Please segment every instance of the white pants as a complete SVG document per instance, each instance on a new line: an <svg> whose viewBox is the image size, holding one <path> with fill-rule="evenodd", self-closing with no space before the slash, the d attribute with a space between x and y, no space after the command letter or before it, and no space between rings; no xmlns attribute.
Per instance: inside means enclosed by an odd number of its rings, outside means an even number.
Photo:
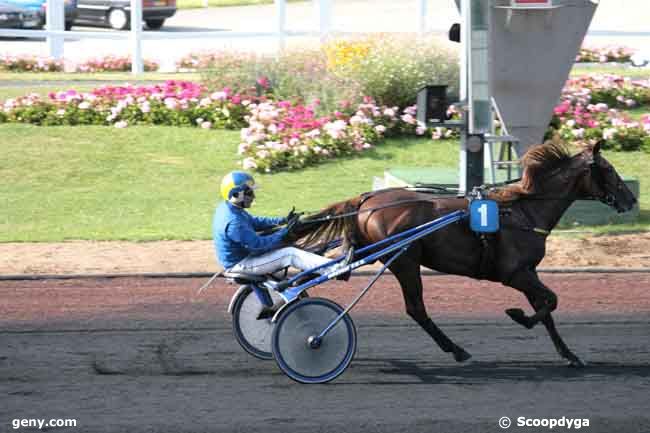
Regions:
<svg viewBox="0 0 650 433"><path fill-rule="evenodd" d="M228 270L229 272L240 273L255 275L264 275L271 274L287 267L293 267L302 271L321 266L331 261L331 259L293 247L286 247L256 256L248 256L237 264ZM330 266L316 271L320 274L328 273L332 270Z"/></svg>

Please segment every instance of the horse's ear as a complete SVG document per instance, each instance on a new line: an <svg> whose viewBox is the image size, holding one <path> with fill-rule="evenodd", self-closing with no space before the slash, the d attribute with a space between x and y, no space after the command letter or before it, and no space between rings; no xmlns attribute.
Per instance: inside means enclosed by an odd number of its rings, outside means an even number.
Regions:
<svg viewBox="0 0 650 433"><path fill-rule="evenodd" d="M590 140L589 142L583 145L584 147L584 152L593 156L599 155L603 141L604 140Z"/></svg>
<svg viewBox="0 0 650 433"><path fill-rule="evenodd" d="M603 140L598 140L593 146L592 151L593 155L596 155L600 153L601 145L603 144Z"/></svg>

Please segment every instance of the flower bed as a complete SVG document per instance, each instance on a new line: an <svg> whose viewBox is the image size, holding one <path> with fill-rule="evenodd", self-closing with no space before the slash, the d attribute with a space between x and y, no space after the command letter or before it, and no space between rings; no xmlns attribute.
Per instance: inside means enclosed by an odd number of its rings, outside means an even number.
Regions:
<svg viewBox="0 0 650 433"><path fill-rule="evenodd" d="M162 85L136 86L104 86L87 93L81 93L71 90L48 94L47 99L34 94L5 101L0 121L30 123L40 125L71 125L84 124L113 125L117 127L124 127L135 124L152 124L176 126L191 126L198 125L204 128L238 129L246 125L244 117L248 112L247 105L253 102L260 102L266 99L236 94L227 89L219 92L209 92L199 84L182 81L169 81Z"/></svg>
<svg viewBox="0 0 650 433"><path fill-rule="evenodd" d="M611 75L594 75L568 80L563 91L560 104L555 107L551 128L558 131L566 141L603 140L604 148L627 151L640 150L650 151L650 115L643 115L640 120L633 119L619 108L650 107L650 80L637 80Z"/></svg>
<svg viewBox="0 0 650 433"><path fill-rule="evenodd" d="M76 65L75 70L77 72L87 73L106 72L130 72L132 67L131 57L127 56L105 56L107 57L90 59ZM160 65L156 62L151 60L143 59L143 68L145 72L157 71Z"/></svg>
<svg viewBox="0 0 650 433"><path fill-rule="evenodd" d="M72 90L49 94L45 99L35 94L5 101L0 112L0 122L19 122L43 125L70 125L85 124L112 125L119 128L140 124L201 127L207 129L241 129L240 159L244 168L265 172L306 167L333 158L365 151L381 143L385 136L430 136L433 140L458 137L458 131L436 127L427 129L417 123L415 105L404 108L379 104L367 96L361 103L342 101L337 110L325 111L318 100L307 106L297 99L277 99L272 96L257 95L270 89L270 81L264 75L257 80L257 87L239 93L228 88L212 93L204 85L182 81L169 81L162 85L136 86L103 86L85 94ZM650 113L633 119L620 108L650 106L650 80L635 80L609 75L581 77L567 81L560 102L556 107L548 134L558 133L569 142L596 140L604 140L604 147L619 150L650 150ZM450 116L457 119L460 113L450 112Z"/></svg>
<svg viewBox="0 0 650 433"><path fill-rule="evenodd" d="M20 56L8 55L0 57L0 71L17 72L62 72L67 69L64 65L71 62L66 62L62 59L57 60L49 57L41 57L25 55ZM127 56L106 56L106 57L87 60L78 64L69 66L76 72L88 73L105 72L129 72L131 69L131 59ZM159 70L159 64L155 61L144 59L144 70L148 72Z"/></svg>
<svg viewBox="0 0 650 433"><path fill-rule="evenodd" d="M422 136L428 133L434 139L442 139L456 137L457 131L440 128L428 129L418 124L416 117L416 107L412 106L401 110L397 107L378 106L371 98L366 98L364 102L354 107L348 104L329 116L317 117L314 105L305 106L284 101L275 103L271 102L251 106L251 114L247 119L250 127L242 129L239 153L243 157L242 164L243 168L266 172L301 168L343 155L350 155L368 150L381 143L384 137L403 135Z"/></svg>
<svg viewBox="0 0 650 433"><path fill-rule="evenodd" d="M606 63L610 62L621 63L625 63L630 62L631 57L634 53L633 49L621 46L610 46L606 47L582 47L577 56L575 62L578 63Z"/></svg>
<svg viewBox="0 0 650 433"><path fill-rule="evenodd" d="M60 72L64 70L64 62L61 60L56 60L51 58L47 58L25 55L14 56L12 55L5 55L0 58L0 71L19 72Z"/></svg>

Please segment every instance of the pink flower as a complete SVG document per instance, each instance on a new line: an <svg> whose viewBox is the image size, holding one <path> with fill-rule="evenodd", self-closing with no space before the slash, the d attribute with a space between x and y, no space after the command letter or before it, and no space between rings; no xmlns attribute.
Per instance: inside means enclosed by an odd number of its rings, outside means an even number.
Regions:
<svg viewBox="0 0 650 433"><path fill-rule="evenodd" d="M202 129L211 129L212 125L212 123L208 121L204 121L206 122L202 122L200 126L201 126Z"/></svg>
<svg viewBox="0 0 650 433"><path fill-rule="evenodd" d="M270 82L266 76L263 76L257 79L257 84L264 89L268 89L270 86Z"/></svg>

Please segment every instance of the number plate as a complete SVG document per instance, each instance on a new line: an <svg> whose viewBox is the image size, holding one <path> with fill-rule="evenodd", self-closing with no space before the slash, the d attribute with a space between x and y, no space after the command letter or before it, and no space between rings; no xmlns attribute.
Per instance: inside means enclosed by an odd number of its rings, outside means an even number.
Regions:
<svg viewBox="0 0 650 433"><path fill-rule="evenodd" d="M472 200L470 207L470 227L473 231L483 233L493 233L499 230L499 209L497 203L491 200Z"/></svg>

